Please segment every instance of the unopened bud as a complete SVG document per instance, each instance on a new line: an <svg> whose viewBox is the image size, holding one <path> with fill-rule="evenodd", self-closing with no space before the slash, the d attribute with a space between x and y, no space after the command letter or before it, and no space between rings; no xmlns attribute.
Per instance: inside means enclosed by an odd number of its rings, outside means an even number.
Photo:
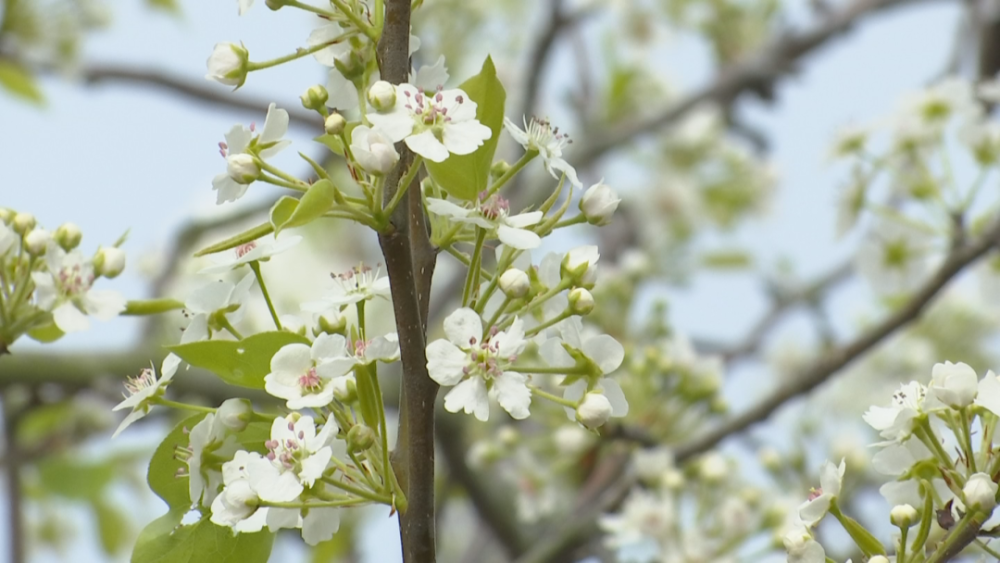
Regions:
<svg viewBox="0 0 1000 563"><path fill-rule="evenodd" d="M310 87L300 96L301 103L305 109L317 111L321 111L325 110L327 101L329 97L327 89L323 86L318 84Z"/></svg>
<svg viewBox="0 0 1000 563"><path fill-rule="evenodd" d="M116 247L104 247L99 250L93 261L94 269L96 274L110 279L118 276L125 268L126 257L125 252Z"/></svg>
<svg viewBox="0 0 1000 563"><path fill-rule="evenodd" d="M498 442L506 447L511 448L517 445L520 438L520 434L516 428L510 425L505 425L498 430L496 436Z"/></svg>
<svg viewBox="0 0 1000 563"><path fill-rule="evenodd" d="M530 281L528 275L522 270L515 268L508 268L501 276L499 282L499 287L507 297L514 299L524 297L530 289Z"/></svg>
<svg viewBox="0 0 1000 563"><path fill-rule="evenodd" d="M560 266L560 273L562 278L571 280L574 285L582 287L592 287L596 281L597 273L597 262L600 256L597 247L592 245L579 247L571 250L566 254Z"/></svg>
<svg viewBox="0 0 1000 563"><path fill-rule="evenodd" d="M29 253L35 256L39 256L44 254L47 246L52 238L50 233L44 229L36 228L31 231L25 236L24 241L26 247Z"/></svg>
<svg viewBox="0 0 1000 563"><path fill-rule="evenodd" d="M586 315L593 311L595 304L592 294L586 289L579 287L571 290L568 296L570 310L577 315Z"/></svg>
<svg viewBox="0 0 1000 563"><path fill-rule="evenodd" d="M256 180L260 175L260 169L252 155L243 153L229 155L227 158L227 174L236 182L242 184L249 184Z"/></svg>
<svg viewBox="0 0 1000 563"><path fill-rule="evenodd" d="M604 184L602 179L602 181L588 188L582 197L579 204L580 209L589 223L593 225L605 225L610 223L611 219L621 200L611 188Z"/></svg>
<svg viewBox="0 0 1000 563"><path fill-rule="evenodd" d="M919 515L917 511L912 505L906 504L902 504L893 507L890 513L890 520L892 524L900 528L907 528L917 521Z"/></svg>
<svg viewBox="0 0 1000 563"><path fill-rule="evenodd" d="M250 422L253 413L250 400L242 398L233 398L227 400L221 404L216 413L216 419L228 430L232 432L240 432L244 430Z"/></svg>
<svg viewBox="0 0 1000 563"><path fill-rule="evenodd" d="M604 425L611 416L613 409L611 404L607 397L600 393L592 392L586 394L583 400L577 408L575 417L577 421L586 427L591 429L595 429Z"/></svg>
<svg viewBox="0 0 1000 563"><path fill-rule="evenodd" d="M325 120L324 125L326 133L330 135L340 135L345 129L347 123L344 117L340 113L332 112Z"/></svg>
<svg viewBox="0 0 1000 563"><path fill-rule="evenodd" d="M61 225L56 231L54 237L55 241L67 252L71 251L79 245L82 239L82 232L76 224L67 222Z"/></svg>
<svg viewBox="0 0 1000 563"><path fill-rule="evenodd" d="M357 400L357 389L355 377L352 375L348 375L336 378L332 381L334 398L341 403L345 405L349 405L353 403Z"/></svg>
<svg viewBox="0 0 1000 563"><path fill-rule="evenodd" d="M36 223L35 217L29 213L20 212L15 214L12 222L12 226L14 230L23 236L28 232L35 227Z"/></svg>
<svg viewBox="0 0 1000 563"><path fill-rule="evenodd" d="M347 440L348 448L354 452L367 450L375 444L377 437L376 433L369 427L363 424L357 424L348 431Z"/></svg>
<svg viewBox="0 0 1000 563"><path fill-rule="evenodd" d="M677 490L684 486L685 482L685 478L682 472L676 469L671 469L664 472L661 477L661 482L664 487L671 490Z"/></svg>
<svg viewBox="0 0 1000 563"><path fill-rule="evenodd" d="M6 208L0 208L0 222L5 224L9 224L12 220L16 214L13 210Z"/></svg>
<svg viewBox="0 0 1000 563"><path fill-rule="evenodd" d="M887 557L880 555L875 555L868 559L868 563L890 563L890 561Z"/></svg>
<svg viewBox="0 0 1000 563"><path fill-rule="evenodd" d="M758 457L764 468L772 472L779 471L783 466L783 462L780 454L774 447L764 447L758 453Z"/></svg>
<svg viewBox="0 0 1000 563"><path fill-rule="evenodd" d="M990 476L984 473L974 473L968 480L962 491L965 498L966 506L970 508L976 507L980 510L985 511L989 511L993 509L996 504L996 496L998 489L997 483L993 482Z"/></svg>
<svg viewBox="0 0 1000 563"><path fill-rule="evenodd" d="M503 176L510 170L511 166L510 164L503 160L498 160L494 162L490 169L490 174L491 178L495 181Z"/></svg>
<svg viewBox="0 0 1000 563"><path fill-rule="evenodd" d="M715 453L711 453L704 456L701 461L699 469L700 477L707 482L720 482L724 480L728 477L730 472L728 464L725 458L719 454Z"/></svg>
<svg viewBox="0 0 1000 563"><path fill-rule="evenodd" d="M207 63L208 73L205 77L226 85L238 87L242 86L246 80L249 69L249 57L248 52L243 46L232 43L217 43Z"/></svg>
<svg viewBox="0 0 1000 563"><path fill-rule="evenodd" d="M265 5L273 11L277 11L288 4L288 0L266 0Z"/></svg>
<svg viewBox="0 0 1000 563"><path fill-rule="evenodd" d="M392 84L384 80L380 80L371 86L368 92L367 97L370 104L379 112L384 112L393 108L396 102L396 91Z"/></svg>

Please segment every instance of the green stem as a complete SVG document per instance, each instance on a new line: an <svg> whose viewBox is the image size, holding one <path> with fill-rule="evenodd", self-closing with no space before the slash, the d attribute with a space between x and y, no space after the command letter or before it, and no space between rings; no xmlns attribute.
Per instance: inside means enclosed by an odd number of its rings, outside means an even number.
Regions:
<svg viewBox="0 0 1000 563"><path fill-rule="evenodd" d="M250 72L269 68L294 60L298 59L329 47L333 43L327 42L307 48L299 48L293 53L267 61L259 62L247 62L247 71Z"/></svg>
<svg viewBox="0 0 1000 563"><path fill-rule="evenodd" d="M289 189L302 193L306 192L308 188L298 184L294 184L281 179L268 176L262 174L257 180L262 182Z"/></svg>
<svg viewBox="0 0 1000 563"><path fill-rule="evenodd" d="M897 554L897 563L905 563L906 559L907 536L908 534L909 526L900 526L900 535L901 533L899 548Z"/></svg>
<svg viewBox="0 0 1000 563"><path fill-rule="evenodd" d="M486 289L481 296L480 302L476 309L478 313L482 314L488 301L492 295L497 289L500 277L508 268L513 259L516 252L512 247L505 247L504 251L500 257L496 265L495 272Z"/></svg>
<svg viewBox="0 0 1000 563"><path fill-rule="evenodd" d="M367 499L355 498L341 500L329 501L293 502L279 502L261 501L259 505L265 507L286 508L296 509L309 508L342 507L362 504L369 502Z"/></svg>
<svg viewBox="0 0 1000 563"><path fill-rule="evenodd" d="M920 440L934 452L936 457L953 473L957 474L954 463L950 456L936 438L930 426L928 419L924 417L919 426L915 429L915 433ZM964 479L959 483L959 487L964 486Z"/></svg>
<svg viewBox="0 0 1000 563"><path fill-rule="evenodd" d="M581 213L569 219L557 222L552 228L555 229L566 227L578 224L586 223L587 220L585 216Z"/></svg>
<svg viewBox="0 0 1000 563"><path fill-rule="evenodd" d="M505 296L504 300L489 320L484 327L484 331L489 331L491 327L496 324L500 317L509 305L511 301L510 297Z"/></svg>
<svg viewBox="0 0 1000 563"><path fill-rule="evenodd" d="M250 266L254 273L259 285L268 308L276 327L279 331L283 329L270 297L262 276L260 268L259 261L255 260L249 263Z"/></svg>
<svg viewBox="0 0 1000 563"><path fill-rule="evenodd" d="M972 446L972 442L970 430L970 422L968 417L968 413L966 409L961 409L959 413L960 435L963 441L963 445L971 473L978 473L976 458L975 453Z"/></svg>
<svg viewBox="0 0 1000 563"><path fill-rule="evenodd" d="M463 298L462 302L463 306L470 306L470 300L474 307L475 296L478 291L480 276L480 267L482 256L482 251L487 230L477 227L477 236L473 254L469 264L469 271L463 292Z"/></svg>
<svg viewBox="0 0 1000 563"><path fill-rule="evenodd" d="M524 317L531 313L549 299L560 292L570 287L572 282L569 278L560 280L559 284L533 299L521 312L521 316ZM513 322L513 318L508 317L498 328L504 328Z"/></svg>
<svg viewBox="0 0 1000 563"><path fill-rule="evenodd" d="M585 367L572 366L567 367L549 366L519 366L515 365L510 367L511 370L521 373L567 375L585 375L590 372Z"/></svg>
<svg viewBox="0 0 1000 563"><path fill-rule="evenodd" d="M525 331L525 336L532 336L574 315L568 308L565 311L550 319Z"/></svg>
<svg viewBox="0 0 1000 563"><path fill-rule="evenodd" d="M255 156L254 159L255 163L263 170L294 185L301 186L303 191L308 189L309 185L301 180L271 165L259 157Z"/></svg>
<svg viewBox="0 0 1000 563"><path fill-rule="evenodd" d="M150 402L155 404L177 409L205 413L215 413L217 409L213 408L173 401L159 396L151 398Z"/></svg>
<svg viewBox="0 0 1000 563"><path fill-rule="evenodd" d="M401 179L396 191L387 205L382 210L381 218L385 220L392 214L406 193L413 180L417 174L423 162L423 156L416 155L405 176ZM377 201L382 201L379 197Z"/></svg>
<svg viewBox="0 0 1000 563"><path fill-rule="evenodd" d="M560 405L574 410L578 407L578 403L557 396L544 391L533 385L528 385L529 389L531 389L533 395L543 398L556 403Z"/></svg>
<svg viewBox="0 0 1000 563"><path fill-rule="evenodd" d="M397 489L398 485L394 486L395 474L389 460L389 454L387 428L387 424L383 396L381 391L377 373L377 365L373 363L366 369L370 369L372 384L374 388L377 400L380 429L379 430L381 440L382 458L383 479L386 492L392 489Z"/></svg>
<svg viewBox="0 0 1000 563"><path fill-rule="evenodd" d="M232 325L228 319L224 315L220 315L219 322L223 328L238 340L242 340L243 336Z"/></svg>
<svg viewBox="0 0 1000 563"><path fill-rule="evenodd" d="M332 12L307 4L294 0L285 0L285 5L298 8L308 12L315 13L315 14L329 18L335 18L336 14Z"/></svg>
<svg viewBox="0 0 1000 563"><path fill-rule="evenodd" d="M348 18L355 27L375 43L379 42L379 33L363 20L347 6L343 0L331 0L334 5Z"/></svg>
<svg viewBox="0 0 1000 563"><path fill-rule="evenodd" d="M362 498L375 502L391 505L391 497L384 495L380 495L371 491L349 485L340 481L326 477L321 477L323 482Z"/></svg>
<svg viewBox="0 0 1000 563"><path fill-rule="evenodd" d="M519 171L540 153L536 150L532 150L528 149L517 162L513 165L495 182L490 187L487 193L487 197L494 195L519 172Z"/></svg>

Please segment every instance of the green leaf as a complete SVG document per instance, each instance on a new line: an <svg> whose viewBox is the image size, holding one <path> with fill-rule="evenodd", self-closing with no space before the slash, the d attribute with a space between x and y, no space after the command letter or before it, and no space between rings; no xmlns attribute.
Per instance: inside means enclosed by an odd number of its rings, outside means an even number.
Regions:
<svg viewBox="0 0 1000 563"><path fill-rule="evenodd" d="M100 499L94 499L91 504L97 522L99 535L102 547L107 554L112 555L118 553L125 547L129 534L129 522L120 510Z"/></svg>
<svg viewBox="0 0 1000 563"><path fill-rule="evenodd" d="M233 534L231 529L213 524L206 515L196 523L184 526L179 526L185 511L175 510L151 522L140 534L130 560L134 563L199 563L208 561L214 563L266 563L270 556L274 534L264 531L252 534Z"/></svg>
<svg viewBox="0 0 1000 563"><path fill-rule="evenodd" d="M313 140L327 147L331 152L344 157L344 144L341 135L334 135L324 134L314 138ZM345 128L343 137L350 139L353 129L362 124L359 122L348 122Z"/></svg>
<svg viewBox="0 0 1000 563"><path fill-rule="evenodd" d="M442 163L424 162L433 180L452 196L467 200L475 200L478 194L486 188L493 159L502 129L506 94L503 86L497 77L492 59L488 55L479 74L467 80L459 86L477 105L477 119L492 130L492 137L474 152L468 155L451 155Z"/></svg>
<svg viewBox="0 0 1000 563"><path fill-rule="evenodd" d="M269 222L257 226L196 252L193 256L198 257L227 250L258 239L274 231L273 225Z"/></svg>
<svg viewBox="0 0 1000 563"><path fill-rule="evenodd" d="M377 395L372 377L372 373L366 368L356 370L356 380L360 411L365 424L373 428L379 428L379 420L377 399Z"/></svg>
<svg viewBox="0 0 1000 563"><path fill-rule="evenodd" d="M44 97L41 91L38 87L35 77L25 69L19 65L9 60L0 59L0 86L12 94L33 103L40 105L44 102Z"/></svg>
<svg viewBox="0 0 1000 563"><path fill-rule="evenodd" d="M46 458L38 464L38 473L43 487L51 493L72 499L93 499L102 494L106 486L115 479L115 467L109 463L84 463L61 457Z"/></svg>
<svg viewBox="0 0 1000 563"><path fill-rule="evenodd" d="M885 555L886 551L883 545L861 524L849 516L842 514L837 505L836 499L832 499L830 513L837 519L864 554L868 556L877 555Z"/></svg>
<svg viewBox="0 0 1000 563"><path fill-rule="evenodd" d="M202 341L166 347L169 351L173 352L192 365L209 370L228 383L239 386L257 389L264 389L264 376L270 373L270 360L277 351L288 344L299 343L309 345L309 340L303 336L283 331L275 331L255 334L240 341Z"/></svg>
<svg viewBox="0 0 1000 563"><path fill-rule="evenodd" d="M49 343L54 342L63 337L65 333L53 322L33 329L28 332L29 337L41 343Z"/></svg>
<svg viewBox="0 0 1000 563"><path fill-rule="evenodd" d="M303 226L320 217L330 209L334 202L336 194L336 189L331 181L326 179L321 179L310 186L299 200L284 196L276 203L271 212L271 222L277 235L282 229Z"/></svg>
<svg viewBox="0 0 1000 563"><path fill-rule="evenodd" d="M187 477L177 477L178 469L187 467L185 463L175 457L176 447L187 447L189 443L189 438L187 434L207 414L201 413L187 418L180 422L164 439L159 445L151 458L147 474L147 481L152 491L167 503L171 510L181 510L183 515L191 505L189 490L189 482Z"/></svg>
<svg viewBox="0 0 1000 563"><path fill-rule="evenodd" d="M131 300L126 303L126 309L120 314L131 316L140 316L158 314L168 312L172 310L181 309L184 307L184 303L171 298L160 298L162 299L140 300Z"/></svg>

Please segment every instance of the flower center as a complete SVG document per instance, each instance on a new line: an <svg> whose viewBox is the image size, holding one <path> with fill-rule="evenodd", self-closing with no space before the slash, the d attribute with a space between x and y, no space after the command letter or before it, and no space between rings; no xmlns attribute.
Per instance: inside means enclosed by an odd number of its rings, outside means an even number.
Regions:
<svg viewBox="0 0 1000 563"><path fill-rule="evenodd" d="M355 356L360 359L363 359L367 348L372 342L359 339L353 343L354 351Z"/></svg>
<svg viewBox="0 0 1000 563"><path fill-rule="evenodd" d="M236 257L241 258L253 250L257 247L256 241L251 241L239 246L235 249Z"/></svg>
<svg viewBox="0 0 1000 563"><path fill-rule="evenodd" d="M156 380L155 372L150 368L144 368L138 376L132 377L128 377L125 386L130 395L134 395L148 388L155 386Z"/></svg>
<svg viewBox="0 0 1000 563"><path fill-rule="evenodd" d="M552 127L551 123L546 119L541 119L537 117L532 117L530 122L526 125L526 132L531 144L540 151L544 151L548 154L560 154L563 147L573 142L566 133L561 134L558 127Z"/></svg>
<svg viewBox="0 0 1000 563"><path fill-rule="evenodd" d="M302 442L305 437L301 430L291 438L287 438L282 441L272 439L265 442L265 447L269 450L266 456L269 460L278 462L286 469L290 469L297 468L303 458L309 456ZM294 432L294 424L288 421L288 429Z"/></svg>
<svg viewBox="0 0 1000 563"><path fill-rule="evenodd" d="M403 91L406 98L405 106L424 126L431 127L452 121L448 113L448 109L444 104L444 97L440 90L433 97L429 97L420 92L413 94L409 91ZM461 104L465 102L464 97L460 95L456 97L456 103Z"/></svg>
<svg viewBox="0 0 1000 563"><path fill-rule="evenodd" d="M463 371L464 375L477 374L487 379L492 379L501 375L508 364L516 361L517 356L501 357L499 351L499 344L493 339L499 331L494 325L491 329L489 336L480 342L474 337L470 338L468 351L469 360Z"/></svg>
<svg viewBox="0 0 1000 563"><path fill-rule="evenodd" d="M87 292L90 288L94 280L94 275L89 269L85 269L80 263L60 269L57 275L58 284L63 295L72 298Z"/></svg>
<svg viewBox="0 0 1000 563"><path fill-rule="evenodd" d="M322 380L317 374L315 367L309 369L306 373L300 376L298 382L301 388L310 391L316 391L320 389L322 385Z"/></svg>
<svg viewBox="0 0 1000 563"><path fill-rule="evenodd" d="M349 294L360 293L366 296L371 293L371 289L374 283L378 278L380 271L380 267L372 268L362 263L341 274L331 274L331 278L339 282L344 292Z"/></svg>
<svg viewBox="0 0 1000 563"><path fill-rule="evenodd" d="M480 201L479 210L482 216L490 220L495 221L507 216L509 212L509 201L500 196L497 196L487 199L487 192L483 191L480 195Z"/></svg>

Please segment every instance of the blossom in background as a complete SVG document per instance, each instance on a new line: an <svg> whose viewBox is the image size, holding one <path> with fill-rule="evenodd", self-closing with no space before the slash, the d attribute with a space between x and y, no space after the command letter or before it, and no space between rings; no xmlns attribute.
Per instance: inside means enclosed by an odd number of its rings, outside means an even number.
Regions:
<svg viewBox="0 0 1000 563"><path fill-rule="evenodd" d="M286 406L290 409L315 408L326 406L334 400L334 379L345 375L354 365L335 360L342 354L344 336L339 335L321 334L313 343L311 347L300 343L289 344L281 348L271 359L271 372L264 377L265 389L269 394L287 400Z"/></svg>
<svg viewBox="0 0 1000 563"><path fill-rule="evenodd" d="M783 544L788 554L788 563L826 563L826 556L824 548L816 541L807 527L801 522L796 522L786 530L782 537Z"/></svg>
<svg viewBox="0 0 1000 563"><path fill-rule="evenodd" d="M335 283L333 288L320 302L307 302L302 305L302 310L317 313L327 312L332 307L339 307L373 299L379 297L386 299L390 299L390 285L388 277L380 276L380 267L372 268L362 264L340 274L330 274Z"/></svg>
<svg viewBox="0 0 1000 563"><path fill-rule="evenodd" d="M580 210L590 224L601 226L609 224L613 215L621 201L616 192L604 183L604 179L588 188L581 198L579 205Z"/></svg>
<svg viewBox="0 0 1000 563"><path fill-rule="evenodd" d="M248 297L250 288L254 282L254 273L248 273L236 284L224 281L218 281L210 282L199 288L194 290L185 302L185 308L190 318L188 326L184 330L181 339L181 344L205 340L210 338L209 326L214 315L223 315L231 323L239 322L246 309L241 305Z"/></svg>
<svg viewBox="0 0 1000 563"><path fill-rule="evenodd" d="M112 437L113 439L134 422L146 416L152 407L151 399L163 394L165 389L172 379L180 363L180 358L173 354L169 354L162 362L159 379L153 367L143 369L139 376L128 378L126 385L127 393L124 400L114 407L111 411L116 411L128 408L132 409L116 430Z"/></svg>
<svg viewBox="0 0 1000 563"><path fill-rule="evenodd" d="M903 383L894 395L888 407L872 406L863 414L864 421L878 431L883 438L898 442L902 442L909 438L912 432L914 419L924 413L924 404L928 388L917 382Z"/></svg>
<svg viewBox="0 0 1000 563"><path fill-rule="evenodd" d="M302 236L292 236L284 237L279 241L273 236L269 235L241 245L233 249L211 256L215 264L199 271L200 274L221 274L255 261L267 261L272 257L285 251L295 246L302 240Z"/></svg>
<svg viewBox="0 0 1000 563"><path fill-rule="evenodd" d="M59 329L66 333L85 330L89 327L88 314L102 320L111 320L125 309L125 298L115 291L91 289L96 277L92 263L83 259L79 251L66 252L52 241L47 247L45 257L47 271L36 271L31 274L35 287L35 291L38 307L52 313L54 322Z"/></svg>
<svg viewBox="0 0 1000 563"><path fill-rule="evenodd" d="M582 184L578 178L575 169L562 158L562 149L571 142L568 135L559 133L558 127L553 127L549 121L532 117L529 123L525 117L523 130L518 127L509 119L504 117L504 127L512 137L528 151L537 151L542 158L546 169L554 178L559 179L563 174L576 188L582 188Z"/></svg>
<svg viewBox="0 0 1000 563"><path fill-rule="evenodd" d="M867 179L860 168L856 167L852 171L852 175L848 184L839 191L836 204L836 231L838 236L843 236L854 227L864 208L867 190Z"/></svg>
<svg viewBox="0 0 1000 563"><path fill-rule="evenodd" d="M227 172L216 176L213 180L213 189L217 191L217 204L235 201L245 194L249 183L253 181L259 172L254 155L263 160L271 158L292 142L282 139L288 130L289 116L286 110L277 108L274 102L268 108L264 126L259 136L254 137L255 125L247 128L242 125L235 125L225 136L225 141L219 144L220 152L227 162Z"/></svg>
<svg viewBox="0 0 1000 563"><path fill-rule="evenodd" d="M514 215L509 215L509 203L503 197L493 196L479 202L478 206L472 209L463 207L443 199L428 197L426 201L428 210L432 213L449 218L454 221L476 225L491 232L495 231L498 239L505 244L515 249L526 250L537 248L541 243L540 236L525 228L536 224L541 221L543 214L540 210Z"/></svg>
<svg viewBox="0 0 1000 563"><path fill-rule="evenodd" d="M10 228L0 220L0 257L6 254L18 242L19 238L16 232Z"/></svg>
<svg viewBox="0 0 1000 563"><path fill-rule="evenodd" d="M470 308L461 308L449 315L443 323L448 339L439 339L427 345L428 371L431 378L443 386L455 386L444 398L445 409L451 412L463 411L476 416L481 422L489 419L489 397L492 396L515 420L529 417L531 393L527 386L527 376L509 369L526 345L522 321L516 318L508 329L502 332L494 330L484 336L481 317Z"/></svg>
<svg viewBox="0 0 1000 563"><path fill-rule="evenodd" d="M826 460L821 468L820 481L821 485L820 489L814 490L809 499L799 507L799 515L803 522L810 526L815 526L828 512L833 501L840 495L846 466L845 461L841 460L839 467Z"/></svg>
<svg viewBox="0 0 1000 563"><path fill-rule="evenodd" d="M388 110L372 112L368 116L375 129L385 133L393 142L404 141L412 151L433 162L442 162L451 154L463 155L472 153L492 136L492 131L476 119L477 104L463 91L458 89L441 90L432 95L426 95L418 88L410 84L394 85L395 103ZM374 89L382 83L376 83Z"/></svg>
<svg viewBox="0 0 1000 563"><path fill-rule="evenodd" d="M870 231L861 244L856 257L855 263L859 271L880 295L893 295L910 292L924 281L927 264L927 255L930 248L927 233L912 225L886 220L880 222Z"/></svg>
<svg viewBox="0 0 1000 563"><path fill-rule="evenodd" d="M648 540L658 541L672 536L678 518L677 509L670 495L634 487L625 500L619 513L611 514L603 514L598 519L598 525L606 534L604 542L611 549L627 548Z"/></svg>

